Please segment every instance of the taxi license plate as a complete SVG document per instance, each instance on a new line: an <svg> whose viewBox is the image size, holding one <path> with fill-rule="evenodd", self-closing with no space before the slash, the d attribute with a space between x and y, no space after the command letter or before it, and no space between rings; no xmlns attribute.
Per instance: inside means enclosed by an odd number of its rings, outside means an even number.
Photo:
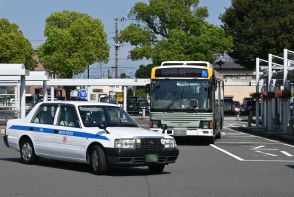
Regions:
<svg viewBox="0 0 294 197"><path fill-rule="evenodd" d="M158 162L158 155L156 154L146 154L145 157L145 162L147 163Z"/></svg>

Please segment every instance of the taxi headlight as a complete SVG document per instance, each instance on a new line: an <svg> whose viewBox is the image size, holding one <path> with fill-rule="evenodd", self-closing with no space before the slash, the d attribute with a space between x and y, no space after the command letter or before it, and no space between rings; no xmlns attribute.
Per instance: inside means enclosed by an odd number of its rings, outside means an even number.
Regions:
<svg viewBox="0 0 294 197"><path fill-rule="evenodd" d="M135 148L135 140L133 139L115 139L114 143L114 147L117 148L123 148L130 149Z"/></svg>
<svg viewBox="0 0 294 197"><path fill-rule="evenodd" d="M164 148L176 148L177 146L175 139L171 138L166 138L168 139L162 139L161 142L164 146Z"/></svg>

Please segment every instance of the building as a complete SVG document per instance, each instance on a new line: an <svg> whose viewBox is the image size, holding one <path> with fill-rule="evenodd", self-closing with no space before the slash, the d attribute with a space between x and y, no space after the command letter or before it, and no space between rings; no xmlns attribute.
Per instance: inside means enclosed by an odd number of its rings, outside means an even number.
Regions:
<svg viewBox="0 0 294 197"><path fill-rule="evenodd" d="M224 78L224 95L227 95L234 96L233 99L242 103L244 97L249 97L250 93L255 92L255 75L254 71L246 68L238 64L234 63L232 59L230 58L226 58L224 62L220 61L215 64L214 67L219 73L221 73Z"/></svg>

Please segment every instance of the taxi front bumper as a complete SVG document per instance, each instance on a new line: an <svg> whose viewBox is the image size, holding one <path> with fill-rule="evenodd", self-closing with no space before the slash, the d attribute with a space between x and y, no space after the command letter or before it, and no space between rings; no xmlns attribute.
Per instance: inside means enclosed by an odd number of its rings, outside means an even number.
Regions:
<svg viewBox="0 0 294 197"><path fill-rule="evenodd" d="M132 166L142 166L147 165L151 162L147 159L150 155L156 158L155 159L155 160L150 163L164 164L175 163L177 159L179 154L179 150L177 148L161 149L124 149L110 148L106 148L105 151L107 156L108 164L111 165Z"/></svg>

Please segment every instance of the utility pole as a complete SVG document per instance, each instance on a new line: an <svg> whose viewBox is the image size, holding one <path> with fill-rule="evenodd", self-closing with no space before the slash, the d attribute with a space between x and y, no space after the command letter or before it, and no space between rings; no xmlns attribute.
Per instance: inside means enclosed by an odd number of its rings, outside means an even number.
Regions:
<svg viewBox="0 0 294 197"><path fill-rule="evenodd" d="M118 61L119 49L121 46L119 39L119 36L118 23L123 21L124 19L123 17L121 18L118 17L114 19L115 27L115 78L119 78L118 69Z"/></svg>

